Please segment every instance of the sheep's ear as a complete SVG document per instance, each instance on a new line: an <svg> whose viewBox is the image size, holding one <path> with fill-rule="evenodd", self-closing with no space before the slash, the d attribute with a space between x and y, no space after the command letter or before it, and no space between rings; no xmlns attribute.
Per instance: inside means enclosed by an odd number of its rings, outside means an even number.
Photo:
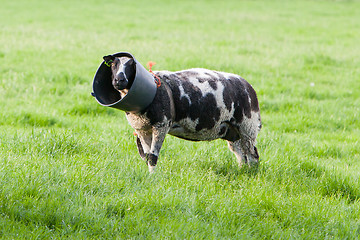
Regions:
<svg viewBox="0 0 360 240"><path fill-rule="evenodd" d="M111 55L106 55L108 56L104 56L103 58L105 62L106 65L110 67L111 63L115 60L115 57Z"/></svg>
<svg viewBox="0 0 360 240"><path fill-rule="evenodd" d="M131 58L124 64L129 65L130 65L130 66L134 64L134 60L135 59Z"/></svg>

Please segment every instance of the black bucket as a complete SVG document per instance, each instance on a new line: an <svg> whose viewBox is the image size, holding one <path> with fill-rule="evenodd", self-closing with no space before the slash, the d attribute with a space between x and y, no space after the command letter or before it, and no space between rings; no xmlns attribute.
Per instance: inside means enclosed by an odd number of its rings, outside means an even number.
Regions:
<svg viewBox="0 0 360 240"><path fill-rule="evenodd" d="M93 92L92 94L96 99L100 105L119 109L128 112L139 112L143 110L150 105L154 98L157 90L157 86L154 80L154 76L143 67L133 56L133 55L127 52L122 52L111 55L117 57L128 57L133 59L135 63L135 67L136 71L135 78L133 83L127 94L122 98L119 91L114 88L112 84L112 77L111 68L106 65L104 61L100 65L94 77L93 84Z"/></svg>

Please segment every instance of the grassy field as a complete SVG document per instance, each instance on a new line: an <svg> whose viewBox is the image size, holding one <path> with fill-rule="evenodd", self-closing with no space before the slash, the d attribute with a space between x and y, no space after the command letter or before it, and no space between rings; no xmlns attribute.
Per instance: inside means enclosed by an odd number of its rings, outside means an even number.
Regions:
<svg viewBox="0 0 360 240"><path fill-rule="evenodd" d="M168 1L164 0L144 1L67 1L20 0L16 1L1 1L0 20L0 238L6 239L275 239L360 239L360 57L360 1L260 1ZM261 162L258 170L238 169L234 155L228 151L226 142L220 141L193 143L168 136L162 149L156 175L149 175L137 152L133 131L127 123L123 112L100 106L91 96L93 77L104 55L129 50L144 66L149 60L157 62L153 70L178 70L195 67L200 67L236 73L247 79L258 93L263 123L263 128L258 138L258 146Z"/></svg>

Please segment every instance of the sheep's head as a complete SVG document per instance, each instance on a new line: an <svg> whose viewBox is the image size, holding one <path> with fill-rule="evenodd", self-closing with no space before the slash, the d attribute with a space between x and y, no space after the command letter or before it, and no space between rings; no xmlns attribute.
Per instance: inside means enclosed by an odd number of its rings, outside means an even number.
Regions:
<svg viewBox="0 0 360 240"><path fill-rule="evenodd" d="M111 68L112 76L112 85L113 85L115 89L119 90L130 89L135 77L136 70L135 66L135 62L133 58L123 57L115 57L111 55L108 55L103 57L105 64Z"/></svg>

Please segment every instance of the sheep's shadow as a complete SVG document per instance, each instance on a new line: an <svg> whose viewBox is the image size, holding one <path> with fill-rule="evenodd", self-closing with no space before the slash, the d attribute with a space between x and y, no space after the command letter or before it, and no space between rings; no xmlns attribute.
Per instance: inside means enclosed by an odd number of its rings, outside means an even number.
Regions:
<svg viewBox="0 0 360 240"><path fill-rule="evenodd" d="M244 165L240 167L238 164L230 162L231 161L227 162L209 161L211 162L202 162L202 165L201 163L203 169L211 171L217 175L227 177L235 177L244 176L253 177L257 176L260 172L264 170L260 163L254 166L252 166Z"/></svg>
<svg viewBox="0 0 360 240"><path fill-rule="evenodd" d="M217 175L226 176L243 176L245 175L249 177L253 177L257 176L260 170L260 166L258 165L250 167L247 165L240 167L237 165L233 166L229 168L228 167L224 165L220 165L216 170L215 172Z"/></svg>

